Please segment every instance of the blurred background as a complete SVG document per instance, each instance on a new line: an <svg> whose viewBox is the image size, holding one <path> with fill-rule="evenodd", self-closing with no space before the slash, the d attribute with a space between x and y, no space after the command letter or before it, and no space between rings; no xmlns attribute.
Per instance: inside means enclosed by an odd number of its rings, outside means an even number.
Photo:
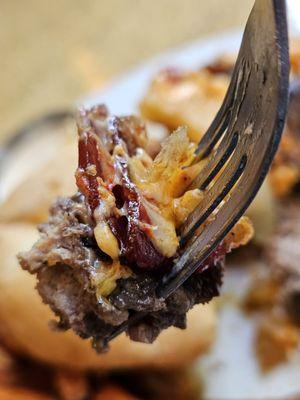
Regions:
<svg viewBox="0 0 300 400"><path fill-rule="evenodd" d="M162 0L156 1L140 0L64 0L47 2L42 0L2 1L0 8L0 46L2 50L0 82L1 90L0 104L1 126L0 140L4 139L12 131L30 119L43 113L71 105L82 95L101 86L120 73L166 49L209 34L243 26L253 2L252 0L184 0Z"/></svg>

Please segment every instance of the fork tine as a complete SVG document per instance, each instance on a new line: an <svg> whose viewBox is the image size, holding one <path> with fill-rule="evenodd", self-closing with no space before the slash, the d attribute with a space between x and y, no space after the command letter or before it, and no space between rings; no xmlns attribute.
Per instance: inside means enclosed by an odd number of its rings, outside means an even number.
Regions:
<svg viewBox="0 0 300 400"><path fill-rule="evenodd" d="M190 185L191 188L199 188L202 190L206 189L209 184L215 177L232 154L234 151L238 142L238 133L234 128L239 109L240 108L235 106L234 99L244 96L244 93L248 84L249 74L245 73L245 61L238 59L235 65L231 81L229 86L222 106L214 121L200 142L196 151L196 155L195 163L202 159L204 155L210 155L207 163L202 170ZM227 115L223 122L218 127L219 113L222 113L227 111ZM215 125L218 131L212 141L207 144L209 140L209 136L214 136L211 131ZM214 145L223 137L221 143L212 151L211 146L214 142ZM231 102L227 99L231 95ZM204 150L206 145L208 145L208 149Z"/></svg>
<svg viewBox="0 0 300 400"><path fill-rule="evenodd" d="M188 217L186 222L182 227L180 231L180 238L181 236L180 246L184 246L187 241L192 237L195 232L207 219L216 209L232 189L236 183L237 183L245 168L247 163L247 157L244 153L241 158L236 157L232 157L230 166L227 165L225 170L222 175L208 191L206 192L203 200Z"/></svg>
<svg viewBox="0 0 300 400"><path fill-rule="evenodd" d="M205 190L226 163L226 169L223 174L206 193L205 197L201 203L193 211L179 229L181 239L180 243L182 247L190 238L198 228L219 205L222 202L239 178L244 169L247 157L244 154L238 164L235 155L240 139L242 133L239 124L238 115L241 109L243 101L238 103L236 99L244 99L246 89L249 83L250 75L247 61L239 57L235 66L233 76L228 92L231 93L235 100L230 110L228 110L229 118L229 125L220 143L210 156L206 164L202 170L190 185L191 189L198 188ZM236 86L234 90L231 89L232 82L236 82Z"/></svg>
<svg viewBox="0 0 300 400"><path fill-rule="evenodd" d="M213 156L209 160L203 169L190 185L190 189L198 188L202 191L206 189L220 171L225 164L227 162L234 151L238 143L238 134L239 133L235 132L232 138L230 143L228 144L230 137L226 135L226 137L218 148L218 151L215 151ZM220 150L221 145L224 149Z"/></svg>
<svg viewBox="0 0 300 400"><path fill-rule="evenodd" d="M240 85L242 81L239 74L240 65L239 60L237 60L231 78L231 80L224 99L222 104L218 112L210 126L204 135L201 139L196 150L196 154L197 156L194 162L195 163L207 157L211 153L215 146L218 142L225 132L229 124L231 118L231 114L234 102L234 100L237 96L240 89Z"/></svg>
<svg viewBox="0 0 300 400"><path fill-rule="evenodd" d="M233 104L233 92L235 89L235 85L236 81L235 78L235 74L232 75L232 80L234 80L234 83L230 85L225 96L223 103L221 107L209 128L200 141L196 150L196 156L195 163L207 157L211 152L214 148L217 143L224 133L228 125L230 117L229 111Z"/></svg>
<svg viewBox="0 0 300 400"><path fill-rule="evenodd" d="M201 267L206 259L217 246L224 238L243 214L248 204L249 200L247 191L251 189L256 182L255 177L248 168L244 168L239 181L230 193L230 201L226 202L221 206L213 220L209 221L204 230L195 239L191 236L186 244L185 249L182 255L177 261L170 274L165 276L161 284L157 289L158 297L166 298L175 290L180 286L197 270ZM238 212L236 212L238 203L239 207Z"/></svg>

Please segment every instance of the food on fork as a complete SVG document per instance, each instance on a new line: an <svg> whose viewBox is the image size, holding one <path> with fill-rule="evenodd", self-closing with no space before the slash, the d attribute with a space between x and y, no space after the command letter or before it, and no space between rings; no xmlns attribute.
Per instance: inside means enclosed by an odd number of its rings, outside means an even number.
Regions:
<svg viewBox="0 0 300 400"><path fill-rule="evenodd" d="M165 141L159 154L153 160L144 149L147 144L147 136L144 124L136 117L110 117L105 106L98 106L88 110L81 110L78 115L79 151L79 164L76 173L76 180L79 192L72 197L58 199L51 209L49 221L40 226L40 238L30 251L20 254L19 259L23 268L36 275L38 280L37 288L43 299L60 318L56 328L65 329L72 328L81 338L92 338L94 346L99 350L103 349L111 332L128 319L132 311L145 311L145 317L127 329L131 340L152 343L162 330L172 326L186 328L186 312L197 303L206 303L219 294L222 277L225 254L235 248L248 242L252 235L252 226L247 218L243 217L212 254L195 274L167 299L158 298L155 291L159 278L169 271L179 253L179 240L176 230L206 194L197 189L189 190L189 185L201 170L204 161L193 163L195 147L189 140L184 128L179 128Z"/></svg>

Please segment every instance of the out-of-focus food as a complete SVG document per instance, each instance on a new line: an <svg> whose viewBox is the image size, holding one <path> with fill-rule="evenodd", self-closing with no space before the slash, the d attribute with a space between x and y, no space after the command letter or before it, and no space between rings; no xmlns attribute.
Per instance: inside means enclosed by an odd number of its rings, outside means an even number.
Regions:
<svg viewBox="0 0 300 400"><path fill-rule="evenodd" d="M147 314L141 320L128 328L128 334L131 339L151 344L161 331L172 325L182 329L186 327L186 312L197 303L206 303L216 296L221 283L224 255L232 249L247 243L252 235L252 228L248 219L242 219L226 238L205 264L199 266L198 272L166 300L158 298L155 291L160 276L172 268L173 261L178 255L179 240L175 230L206 194L197 189L187 190L189 185L202 168L202 163L192 163L195 156L195 146L188 141L184 128L174 132L165 142L159 154L153 161L143 148L148 141L144 124L136 117L109 117L105 106L98 106L88 110L81 110L78 119L79 145L79 164L76 175L79 193L72 198L61 198L52 207L49 221L40 227L40 238L30 251L19 256L22 267L38 277L37 288L43 299L60 318L58 329L72 329L83 338L92 338L94 346L101 351L106 345L106 339L114 329L128 319L131 311L141 311Z"/></svg>
<svg viewBox="0 0 300 400"><path fill-rule="evenodd" d="M51 392L51 383L48 379L51 375L47 368L33 364L21 359L16 358L10 355L5 349L1 348L0 351L0 399L3 400L49 400L53 399Z"/></svg>
<svg viewBox="0 0 300 400"><path fill-rule="evenodd" d="M264 245L272 233L276 225L277 215L277 201L274 197L274 192L270 180L268 175L260 189L253 202L247 210L246 215L250 218L253 223L254 227L254 235L253 242L259 245Z"/></svg>
<svg viewBox="0 0 300 400"><path fill-rule="evenodd" d="M294 325L284 318L277 317L272 315L264 319L259 325L256 333L255 346L256 355L262 369L265 373L269 371L280 364L289 361L291 356L298 345L300 338L299 332Z"/></svg>
<svg viewBox="0 0 300 400"><path fill-rule="evenodd" d="M124 382L123 386L131 393L135 395L138 399L144 398L146 392L148 399L180 399L198 400L203 397L201 396L202 386L202 381L199 382L199 376L193 373L191 368L186 368L188 369L171 370L164 372L157 370L148 371L143 369L138 371L117 373L118 381Z"/></svg>
<svg viewBox="0 0 300 400"><path fill-rule="evenodd" d="M119 400L160 399L171 398L175 400L188 399L195 400L200 398L201 386L195 376L187 369L173 369L169 371L162 371L153 369L143 369L124 371L102 374L85 371L75 371L53 368L21 358L12 355L1 347L0 352L0 400L7 400L107 400Z"/></svg>
<svg viewBox="0 0 300 400"><path fill-rule="evenodd" d="M292 38L294 39L290 41L290 55L291 69L294 74L300 76L300 39L298 38Z"/></svg>
<svg viewBox="0 0 300 400"><path fill-rule="evenodd" d="M138 399L134 396L128 393L117 387L115 387L111 385L108 385L102 389L94 396L93 400L136 400Z"/></svg>
<svg viewBox="0 0 300 400"><path fill-rule="evenodd" d="M1 400L9 400L13 399L16 400L53 400L53 397L46 394L42 394L37 392L34 390L26 389L11 387L0 387L0 396Z"/></svg>
<svg viewBox="0 0 300 400"><path fill-rule="evenodd" d="M79 372L77 373L73 371L72 372L59 370L55 373L54 380L54 387L60 398L67 400L80 400L84 399L88 396L90 391L88 379L84 374Z"/></svg>
<svg viewBox="0 0 300 400"><path fill-rule="evenodd" d="M275 233L272 237L267 248L268 259L272 267L273 273L277 275L281 281L280 293L279 297L282 301L283 306L291 319L300 327L300 266L299 262L300 252L300 202L297 197L294 199L289 199L282 205L279 225Z"/></svg>
<svg viewBox="0 0 300 400"><path fill-rule="evenodd" d="M300 112L300 79L296 79L290 83L290 98L286 125L283 137L269 175L272 187L276 195L281 198L290 194L293 189L300 181L300 120L299 116Z"/></svg>
<svg viewBox="0 0 300 400"><path fill-rule="evenodd" d="M175 129L179 126L187 126L190 139L195 142L203 135L215 116L225 95L229 81L228 75L223 73L217 74L208 69L204 69L197 71L186 72L175 68L170 68L159 73L153 80L146 95L140 104L140 108L142 116L147 119L165 124L171 131Z"/></svg>
<svg viewBox="0 0 300 400"><path fill-rule="evenodd" d="M254 285L250 287L245 298L244 299L243 304L244 310L248 313L259 311L264 312L269 312L273 308L276 301L277 296L280 289L280 283L275 277L271 280L268 273L265 277L256 277Z"/></svg>
<svg viewBox="0 0 300 400"><path fill-rule="evenodd" d="M256 336L256 351L262 370L268 370L276 366L280 363L288 361L294 350L298 347L300 340L300 269L299 265L300 249L300 203L298 195L294 194L293 196L281 202L279 209L279 217L276 230L269 238L263 254L266 266L263 277L254 280L244 302L247 311L259 312L260 316Z"/></svg>

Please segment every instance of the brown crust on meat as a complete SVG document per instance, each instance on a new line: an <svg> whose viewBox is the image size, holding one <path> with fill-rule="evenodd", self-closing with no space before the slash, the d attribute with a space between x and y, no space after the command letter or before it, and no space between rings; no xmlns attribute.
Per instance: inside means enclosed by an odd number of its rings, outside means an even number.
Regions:
<svg viewBox="0 0 300 400"><path fill-rule="evenodd" d="M133 339L150 342L154 340L161 330L173 325L184 329L186 325L186 312L196 303L205 303L218 294L222 275L222 264L221 260L201 274L197 274L164 302L156 299L155 290L157 281L155 277L139 275L128 279L118 281L117 289L109 297L110 305L99 303L93 289L90 285L89 275L94 267L94 261L99 259L93 248L86 248L83 241L89 234L76 217L85 218L84 207L80 197L72 199L60 199L52 209L52 218L49 223L42 226L43 235L30 252L22 253L19 257L22 267L37 275L39 282L37 287L44 300L60 318L59 326L65 329L71 327L83 338L93 337L96 345L101 349L107 336L111 331L114 325L120 325L128 316L128 309L134 309L138 311L146 310L149 314L146 320L141 322L137 327L133 327L129 334ZM69 231L69 235L61 234ZM79 209L82 213L77 214ZM144 288L140 288L140 283ZM70 233L74 231L75 235Z"/></svg>

